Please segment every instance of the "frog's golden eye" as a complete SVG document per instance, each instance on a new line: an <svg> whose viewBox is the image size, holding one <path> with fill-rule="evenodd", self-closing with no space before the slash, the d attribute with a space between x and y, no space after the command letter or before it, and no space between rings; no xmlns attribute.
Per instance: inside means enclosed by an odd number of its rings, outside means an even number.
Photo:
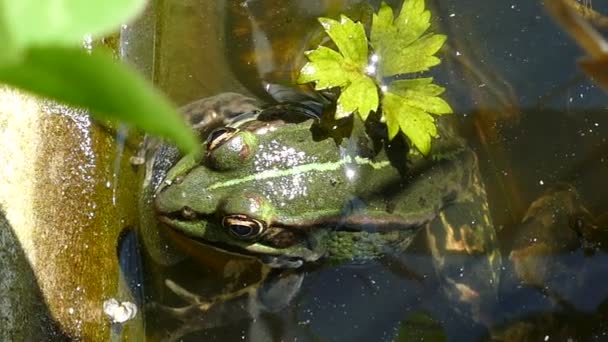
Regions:
<svg viewBox="0 0 608 342"><path fill-rule="evenodd" d="M222 222L222 226L229 231L230 234L236 238L243 240L250 240L254 239L262 234L265 228L265 224L259 220L253 219L244 215L228 215L223 218Z"/></svg>
<svg viewBox="0 0 608 342"><path fill-rule="evenodd" d="M206 142L207 146L207 151L210 152L220 146L225 142L231 139L238 131L236 128L228 127L221 127L212 131L207 138Z"/></svg>

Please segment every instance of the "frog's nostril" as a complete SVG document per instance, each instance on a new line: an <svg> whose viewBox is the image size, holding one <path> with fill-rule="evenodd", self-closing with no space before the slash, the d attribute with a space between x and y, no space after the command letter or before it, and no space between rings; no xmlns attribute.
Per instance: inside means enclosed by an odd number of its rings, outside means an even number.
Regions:
<svg viewBox="0 0 608 342"><path fill-rule="evenodd" d="M181 214L183 218L188 220L192 220L196 218L196 212L191 208L186 206L182 208L181 213Z"/></svg>

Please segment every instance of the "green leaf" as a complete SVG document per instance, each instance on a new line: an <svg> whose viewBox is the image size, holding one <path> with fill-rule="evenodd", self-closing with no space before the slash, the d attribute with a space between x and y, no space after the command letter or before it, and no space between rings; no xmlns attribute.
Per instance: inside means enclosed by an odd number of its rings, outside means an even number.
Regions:
<svg viewBox="0 0 608 342"><path fill-rule="evenodd" d="M0 36L3 46L2 52L0 52L0 61L10 56L18 53L28 46L54 45L73 46L80 45L85 35L90 34L94 37L100 37L117 29L120 25L131 19L145 7L147 0L107 0L101 1L79 0L0 0ZM5 44L6 40L13 43L8 48Z"/></svg>
<svg viewBox="0 0 608 342"><path fill-rule="evenodd" d="M390 83L392 93L393 92L399 92L412 89L413 90L421 91L428 95L435 96L442 94L444 92L444 88L438 85L432 84L433 78L429 77L430 78L419 78L398 80Z"/></svg>
<svg viewBox="0 0 608 342"><path fill-rule="evenodd" d="M397 34L397 28L393 25L394 17L392 8L388 5L386 3L382 2L381 6L377 14L372 14L372 26L370 34L370 40L376 51L376 52L380 52L382 45L382 41L387 37L392 37Z"/></svg>
<svg viewBox="0 0 608 342"><path fill-rule="evenodd" d="M410 104L408 99L390 92L385 92L382 102L382 111L387 124L389 138L392 139L396 136L399 130L403 131L413 145L424 155L429 155L431 144L431 139L437 136L437 130L432 116L423 110Z"/></svg>
<svg viewBox="0 0 608 342"><path fill-rule="evenodd" d="M399 15L395 20L392 8L383 1L377 14L373 15L371 34L371 41L373 46L382 45L383 40L391 41L400 40L400 44L407 45L419 38L430 26L430 12L425 10L423 0L409 0L404 3Z"/></svg>
<svg viewBox="0 0 608 342"><path fill-rule="evenodd" d="M383 2L377 14L373 14L370 38L375 54L372 58L373 63L368 66L368 52L365 31L360 23L355 23L343 15L339 21L321 17L319 21L340 52L322 46L315 50L307 52L308 63L303 67L298 78L298 83L316 82L315 89L320 90L335 87L341 87L341 93L337 101L335 118L343 118L357 111L362 119L366 120L370 112L378 109L378 85L385 77L428 70L432 66L439 64L440 60L434 56L446 40L446 36L424 32L430 27L430 12L425 9L424 0L406 0L399 15L396 19L392 8ZM430 152L432 138L437 136L437 129L432 114L441 115L453 112L449 104L438 96L445 90L441 87L432 84L432 78L397 80L382 86L384 94L381 104L382 114L386 122L390 140L401 131L406 135L412 144L425 155ZM380 69L379 75L372 67L377 62ZM370 73L374 78L367 76L366 72Z"/></svg>
<svg viewBox="0 0 608 342"><path fill-rule="evenodd" d="M326 18L319 18L319 21L338 48L338 52L322 45L314 50L305 53L309 61L301 70L297 79L298 83L316 82L315 89L320 90L335 87L341 87L342 93L338 99L335 118L343 118L357 111L364 121L371 111L375 111L378 106L378 88L374 81L363 72L368 62L368 46L364 28L361 23L356 23L343 15L340 21Z"/></svg>
<svg viewBox="0 0 608 342"><path fill-rule="evenodd" d="M445 90L442 87L432 84L432 78L427 78L425 79L401 80L394 81L390 84L388 91L397 95L405 99L406 103L411 106L432 114L448 114L452 113L452 109L446 101L437 96Z"/></svg>
<svg viewBox="0 0 608 342"><path fill-rule="evenodd" d="M417 79L397 80L391 83L384 95L382 103L382 111L388 127L389 138L393 139L399 130L403 131L412 143L422 154L426 155L430 152L431 139L437 135L434 119L429 113L440 115L452 113L452 109L447 102L437 96L445 91L442 87L432 84L433 78L421 78Z"/></svg>
<svg viewBox="0 0 608 342"><path fill-rule="evenodd" d="M368 50L367 39L363 25L358 22L356 23L346 16L342 15L340 21L327 18L320 18L318 19L326 32L337 46L339 51L347 61L353 62L354 66L361 69L367 65L368 57Z"/></svg>
<svg viewBox="0 0 608 342"><path fill-rule="evenodd" d="M12 61L18 59L18 50L14 41L14 39L11 35L9 31L6 23L1 20L2 14L1 14L3 10L0 6L0 42L2 42L2 50L0 50L0 64L3 63Z"/></svg>
<svg viewBox="0 0 608 342"><path fill-rule="evenodd" d="M388 59L389 62L382 64L383 74L387 76L408 73L413 73L427 70L431 67L440 64L440 59L432 55L439 50L446 40L446 36L442 35L428 34L401 50L395 49L389 49L386 56L382 59Z"/></svg>
<svg viewBox="0 0 608 342"><path fill-rule="evenodd" d="M395 25L397 26L399 32L402 36L401 38L404 44L408 44L416 40L429 28L431 15L429 11L425 10L424 0L406 0L403 5L399 15L395 21Z"/></svg>
<svg viewBox="0 0 608 342"><path fill-rule="evenodd" d="M348 75L342 68L344 61L344 57L332 49L322 46L314 50L305 53L309 61L301 70L297 80L298 83L307 83L316 81L315 89L320 90L338 86L341 87L346 85L349 81Z"/></svg>
<svg viewBox="0 0 608 342"><path fill-rule="evenodd" d="M376 110L378 106L378 93L376 85L369 77L361 75L352 79L350 84L343 90L337 102L336 112L335 117L339 119L347 116L356 111L357 111L363 120L366 120L370 112Z"/></svg>
<svg viewBox="0 0 608 342"><path fill-rule="evenodd" d="M117 119L130 123L145 130L171 139L185 151L193 151L199 147L195 135L172 105L144 79L125 65L116 62L109 54L101 52L88 53L79 48L49 47L28 49L18 64L0 65L0 83L4 83L75 106L88 108L96 117Z"/></svg>
<svg viewBox="0 0 608 342"><path fill-rule="evenodd" d="M423 35L430 25L430 12L424 9L424 0L408 0L404 4L398 17L394 19L392 9L386 3L382 3L379 13L373 16L371 32L371 43L380 59L380 77L386 77L400 74L424 71L441 62L438 58L433 56L445 42L446 37L442 35L430 34Z"/></svg>

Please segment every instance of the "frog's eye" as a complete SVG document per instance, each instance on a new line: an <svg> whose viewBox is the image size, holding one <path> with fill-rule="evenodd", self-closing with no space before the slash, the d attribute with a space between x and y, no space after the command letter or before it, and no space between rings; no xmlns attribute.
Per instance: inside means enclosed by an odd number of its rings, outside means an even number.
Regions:
<svg viewBox="0 0 608 342"><path fill-rule="evenodd" d="M221 127L212 131L207 138L206 142L207 146L207 151L212 151L223 144L225 142L231 139L238 131L236 128L228 127Z"/></svg>
<svg viewBox="0 0 608 342"><path fill-rule="evenodd" d="M222 221L222 226L229 231L230 234L236 238L244 240L250 240L254 239L259 236L263 232L265 228L265 224L262 222L251 218L244 215L230 215L224 217Z"/></svg>
<svg viewBox="0 0 608 342"><path fill-rule="evenodd" d="M252 132L237 130L233 128L226 127L215 130L210 136L208 140L206 160L207 165L218 171L233 170L240 168L247 164L255 153L258 146L257 138Z"/></svg>

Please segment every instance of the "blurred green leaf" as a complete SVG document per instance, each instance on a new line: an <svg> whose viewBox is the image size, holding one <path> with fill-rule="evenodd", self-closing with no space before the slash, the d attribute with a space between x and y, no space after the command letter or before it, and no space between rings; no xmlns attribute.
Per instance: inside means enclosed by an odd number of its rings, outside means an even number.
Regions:
<svg viewBox="0 0 608 342"><path fill-rule="evenodd" d="M6 22L0 20L0 42L2 42L2 48L0 51L0 64L4 63L9 62L18 58L18 50L15 45L14 39L11 35L8 29ZM2 8L0 8L0 13L2 13ZM0 19L2 19L1 14L0 15Z"/></svg>
<svg viewBox="0 0 608 342"><path fill-rule="evenodd" d="M3 45L0 55L0 61L8 60L10 56L15 56L30 46L60 45L65 46L73 46L80 45L86 34L98 37L111 33L143 10L146 4L146 0L106 0L102 1L80 0L0 0L0 39ZM6 42L11 42L7 46Z"/></svg>
<svg viewBox="0 0 608 342"><path fill-rule="evenodd" d="M135 125L151 133L170 138L184 151L192 151L198 148L197 139L182 117L169 102L148 82L125 65L117 62L107 53L100 51L89 53L80 48L54 47L29 48L23 55L19 63L7 65L0 65L0 83L5 83L39 95L80 107L85 107L98 117L116 119Z"/></svg>

